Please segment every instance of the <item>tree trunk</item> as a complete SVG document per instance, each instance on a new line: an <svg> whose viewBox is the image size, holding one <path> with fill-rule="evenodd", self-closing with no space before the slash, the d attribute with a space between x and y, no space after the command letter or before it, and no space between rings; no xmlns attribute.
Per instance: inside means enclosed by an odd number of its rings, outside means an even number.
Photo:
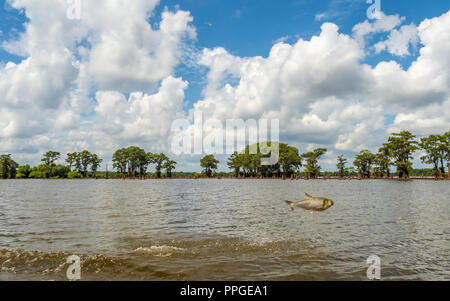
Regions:
<svg viewBox="0 0 450 301"><path fill-rule="evenodd" d="M409 179L409 174L407 168L403 173L403 179Z"/></svg>
<svg viewBox="0 0 450 301"><path fill-rule="evenodd" d="M440 178L441 175L438 164L436 164L434 165L435 173L435 177L436 179Z"/></svg>

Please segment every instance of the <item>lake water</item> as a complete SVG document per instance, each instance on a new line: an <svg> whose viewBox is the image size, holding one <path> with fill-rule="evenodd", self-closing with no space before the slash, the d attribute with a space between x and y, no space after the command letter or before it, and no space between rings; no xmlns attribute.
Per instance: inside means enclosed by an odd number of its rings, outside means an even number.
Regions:
<svg viewBox="0 0 450 301"><path fill-rule="evenodd" d="M313 181L249 180L203 180L46 180L28 180L0 181L0 280L66 280L67 257L71 255L81 256L81 280L365 280L368 266L366 259L372 254L381 258L381 276L383 280L450 280L450 181L359 181L317 180ZM326 211L313 213L299 209L292 212L282 200L302 200L305 193L332 199L336 205Z"/></svg>

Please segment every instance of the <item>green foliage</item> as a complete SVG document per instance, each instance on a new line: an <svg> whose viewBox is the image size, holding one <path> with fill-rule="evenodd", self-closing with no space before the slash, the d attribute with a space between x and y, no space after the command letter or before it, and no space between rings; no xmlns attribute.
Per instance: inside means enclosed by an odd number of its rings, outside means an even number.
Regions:
<svg viewBox="0 0 450 301"><path fill-rule="evenodd" d="M76 171L82 175L82 177L87 177L89 169L91 169L94 177L95 177L98 170L103 160L99 158L97 154L90 153L88 150L84 150L78 153L76 152L72 153L68 153L66 161L69 165L69 172L74 167Z"/></svg>
<svg viewBox="0 0 450 301"><path fill-rule="evenodd" d="M346 174L346 165L348 161L343 155L341 155L337 157L338 162L336 166L338 170L338 176L341 177L345 176Z"/></svg>
<svg viewBox="0 0 450 301"><path fill-rule="evenodd" d="M48 178L47 173L36 170L34 170L30 173L29 178L38 179L44 179Z"/></svg>
<svg viewBox="0 0 450 301"><path fill-rule="evenodd" d="M31 178L36 178L41 179L46 178L50 178L50 175L51 169L48 165L44 164L42 164L36 167L33 167L31 172L29 176Z"/></svg>
<svg viewBox="0 0 450 301"><path fill-rule="evenodd" d="M375 156L374 162L375 166L375 169L374 171L377 177L383 177L385 176L390 177L390 167L392 164L390 156L390 150L386 146L382 146L384 147L379 148L378 152Z"/></svg>
<svg viewBox="0 0 450 301"><path fill-rule="evenodd" d="M0 177L4 179L13 179L16 177L17 169L20 166L12 159L10 154L6 154L8 155L1 155L0 158Z"/></svg>
<svg viewBox="0 0 450 301"><path fill-rule="evenodd" d="M442 149L444 145L441 142L442 137L438 135L430 135L430 136L422 138L419 144L420 147L426 154L421 157L422 162L428 164L433 164L434 174L436 178L441 176L442 171L439 167L440 160L442 157Z"/></svg>
<svg viewBox="0 0 450 301"><path fill-rule="evenodd" d="M113 168L117 169L118 172L122 174L125 174L127 170L128 158L127 150L125 149L118 149L113 155L112 162L113 160Z"/></svg>
<svg viewBox="0 0 450 301"><path fill-rule="evenodd" d="M166 160L163 166L163 167L166 171L165 176L169 178L173 177L172 176L172 171L174 170L177 163L178 162L176 162L172 160Z"/></svg>
<svg viewBox="0 0 450 301"><path fill-rule="evenodd" d="M30 169L29 165L19 167L19 172L17 178L27 178L42 179L49 178L53 179L66 178L70 170L68 166L59 165L55 165L52 167L45 164L41 164L40 166L34 167Z"/></svg>
<svg viewBox="0 0 450 301"><path fill-rule="evenodd" d="M55 170L56 165L55 163L60 157L60 153L55 151L48 151L48 152L44 154L42 159L40 160L42 161L44 165L45 165L50 169L47 171L47 176L48 178L57 176L56 175Z"/></svg>
<svg viewBox="0 0 450 301"><path fill-rule="evenodd" d="M77 179L82 178L82 174L77 171L70 171L67 176L70 179Z"/></svg>
<svg viewBox="0 0 450 301"><path fill-rule="evenodd" d="M273 142L267 142L247 146L241 153L234 152L228 160L227 164L230 169L234 170L234 174L237 178L241 174L245 177L254 176L260 176L271 177L275 175L279 176L282 174L288 177L298 171L298 170L302 163L302 160L298 153L298 149L283 143ZM266 154L268 150L272 149L278 145L278 163L271 165L262 165L261 160L266 157L273 155L271 154Z"/></svg>
<svg viewBox="0 0 450 301"><path fill-rule="evenodd" d="M447 175L450 179L450 131L449 131L444 134L440 136L440 145L439 149L440 151L441 171L442 175L445 172L444 167L444 160L447 161L447 168L448 172Z"/></svg>
<svg viewBox="0 0 450 301"><path fill-rule="evenodd" d="M377 156L369 151L369 150L365 149L367 150L362 150L358 155L357 154L353 163L354 165L357 169L359 174L364 178L370 178L371 176L371 169L376 157Z"/></svg>
<svg viewBox="0 0 450 301"><path fill-rule="evenodd" d="M288 177L299 169L300 166L302 166L302 159L299 155L298 149L292 146L283 143L279 143L279 164L282 168L283 170L283 174L287 177Z"/></svg>
<svg viewBox="0 0 450 301"><path fill-rule="evenodd" d="M48 151L48 152L44 154L42 159L41 160L45 165L49 166L53 166L55 163L60 157L60 153L55 151Z"/></svg>
<svg viewBox="0 0 450 301"><path fill-rule="evenodd" d="M147 173L147 169L150 164L155 164L156 177L160 178L162 169L166 169L166 176L171 177L177 163L169 159L165 154L161 153L159 154L147 153L139 147L131 146L131 147L120 149L113 154L113 167L121 174L127 174L129 177L134 176L145 176Z"/></svg>
<svg viewBox="0 0 450 301"><path fill-rule="evenodd" d="M447 132L441 136L441 142L442 146L441 149L442 153L442 157L446 160L447 160L447 164L450 165L450 131Z"/></svg>
<svg viewBox="0 0 450 301"><path fill-rule="evenodd" d="M346 171L350 176L356 176L357 174L357 172L353 166L349 167L346 169Z"/></svg>
<svg viewBox="0 0 450 301"><path fill-rule="evenodd" d="M149 162L153 164L155 164L156 176L158 178L162 177L161 176L161 171L163 167L165 161L169 160L169 159L166 155L162 153L158 154L151 154L151 152L148 156L149 158Z"/></svg>
<svg viewBox="0 0 450 301"><path fill-rule="evenodd" d="M375 155L368 150L364 150L355 156L354 165L357 170L352 167L346 169L347 159L342 155L338 157L337 172L324 172L325 175L336 176L355 175L356 171L363 177L370 178L373 174L378 177L391 176L390 166L395 165L397 169L396 175L402 178L407 178L411 176L431 176L440 177L446 174L445 166L450 170L450 131L440 135L432 135L421 138L419 142L415 140L415 136L406 130L399 133L394 133ZM298 149L283 143L278 143L279 154L278 162L272 165L262 165L261 160L271 155L264 151L269 147L273 147L275 142L248 145L241 153L235 152L229 157L227 164L236 177L242 176L247 177L263 176L268 177L277 176L304 175L308 177L315 178L319 176L321 171L318 161L328 150L321 148L299 155ZM97 155L85 150L79 153L68 153L66 161L68 166L56 165L61 153L54 151L49 151L43 155L42 164L32 168L28 165L19 166L9 155L0 155L0 177L4 179L45 178L74 178L91 176L96 177L106 178L106 173L98 170L103 160ZM175 174L182 176L200 176L194 173L174 173L176 162L170 159L163 153L157 154L147 153L139 147L132 146L115 151L113 158L113 166L118 172L108 172L108 177L115 178L122 178L126 176L148 176L147 169L150 164L155 164L155 176L159 178L164 168L166 177L171 177ZM213 176L218 167L219 161L212 155L208 155L200 160L204 175ZM415 152L420 149L423 153L421 159L423 163L432 165L431 169L413 169L411 161ZM304 171L298 170L304 162ZM220 173L225 177L228 173ZM92 173L88 174L89 169ZM75 168L74 172L70 171Z"/></svg>
<svg viewBox="0 0 450 301"><path fill-rule="evenodd" d="M403 132L393 134L389 137L388 142L383 146L390 150L390 157L394 159L398 174L400 178L409 178L409 174L408 171L412 164L411 160L413 159L412 155L415 151L419 149L417 141L414 140L415 136L408 131L401 131Z"/></svg>
<svg viewBox="0 0 450 301"><path fill-rule="evenodd" d="M66 161L69 165L70 170L72 170L72 167L79 168L81 168L80 161L79 162L79 157L78 153L74 152L75 153L68 153L67 156Z"/></svg>
<svg viewBox="0 0 450 301"><path fill-rule="evenodd" d="M113 167L117 169L119 173L125 174L127 173L129 177L134 176L140 175L142 176L146 174L147 168L150 163L152 158L152 154L144 152L146 151L136 146L131 146L131 147L120 149L115 152L113 156Z"/></svg>
<svg viewBox="0 0 450 301"><path fill-rule="evenodd" d="M148 166L150 162L149 161L149 157L145 150L135 146L132 146L128 148L127 147L126 152L128 163L128 169L129 176L145 175Z"/></svg>
<svg viewBox="0 0 450 301"><path fill-rule="evenodd" d="M206 155L200 160L200 164L203 169L203 173L208 177L211 177L213 172L213 171L217 170L219 162L213 155Z"/></svg>
<svg viewBox="0 0 450 301"><path fill-rule="evenodd" d="M79 172L84 176L82 177L87 177L87 173L89 169L89 165L91 164L92 155L89 151L85 150L84 150L78 154L79 160L79 167L81 167L81 169L79 169Z"/></svg>
<svg viewBox="0 0 450 301"><path fill-rule="evenodd" d="M240 169L243 163L242 160L241 156L236 152L234 152L230 157L228 160L227 164L229 168L234 170L235 177L238 177L240 173Z"/></svg>
<svg viewBox="0 0 450 301"><path fill-rule="evenodd" d="M410 168L409 171L409 175L412 176L427 177L431 177L435 176L435 171L433 168L417 169Z"/></svg>
<svg viewBox="0 0 450 301"><path fill-rule="evenodd" d="M68 166L58 165L53 169L53 174L51 178L67 178L68 176L69 171L70 173L70 169Z"/></svg>
<svg viewBox="0 0 450 301"><path fill-rule="evenodd" d="M26 164L26 165L19 166L18 171L17 170L18 174L17 173L16 178L28 178L32 170L30 166L31 165Z"/></svg>
<svg viewBox="0 0 450 301"><path fill-rule="evenodd" d="M302 158L306 160L305 169L304 171L307 176L308 177L313 178L317 178L320 174L321 167L318 164L318 162L319 158L327 152L327 149L323 148L318 148L311 152L309 152L302 154Z"/></svg>
<svg viewBox="0 0 450 301"><path fill-rule="evenodd" d="M103 161L103 160L99 158L97 154L92 154L91 157L91 162L90 160L91 165L91 169L93 174L93 177L96 177L96 172L97 174L98 169Z"/></svg>

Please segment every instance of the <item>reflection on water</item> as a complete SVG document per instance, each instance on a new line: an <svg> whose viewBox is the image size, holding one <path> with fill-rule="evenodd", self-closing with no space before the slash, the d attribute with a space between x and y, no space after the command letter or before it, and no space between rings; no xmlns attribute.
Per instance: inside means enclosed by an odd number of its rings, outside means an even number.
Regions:
<svg viewBox="0 0 450 301"><path fill-rule="evenodd" d="M0 181L0 280L66 280L66 258L74 253L82 258L82 280L366 280L366 258L374 254L381 258L382 278L386 280L407 279L450 280L449 181L335 181L223 180L177 180L125 181L121 180L51 181ZM283 200L303 200L305 192L332 199L336 204L329 210L312 214L301 210L291 212Z"/></svg>

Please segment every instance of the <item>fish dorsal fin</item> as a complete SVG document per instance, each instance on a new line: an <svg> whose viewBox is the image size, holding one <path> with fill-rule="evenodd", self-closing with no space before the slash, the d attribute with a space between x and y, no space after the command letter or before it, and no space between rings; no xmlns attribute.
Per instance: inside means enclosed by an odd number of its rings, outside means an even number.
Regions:
<svg viewBox="0 0 450 301"><path fill-rule="evenodd" d="M306 197L306 199L312 199L313 197L307 193L305 193Z"/></svg>

